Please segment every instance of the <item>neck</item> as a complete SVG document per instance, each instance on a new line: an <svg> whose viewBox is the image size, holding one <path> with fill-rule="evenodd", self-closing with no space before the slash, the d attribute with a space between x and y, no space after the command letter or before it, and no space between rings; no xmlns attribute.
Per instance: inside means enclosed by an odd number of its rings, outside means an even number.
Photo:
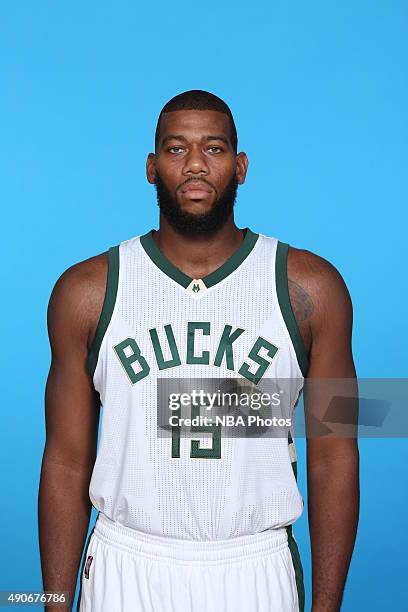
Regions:
<svg viewBox="0 0 408 612"><path fill-rule="evenodd" d="M164 256L187 275L193 278L201 278L211 273L219 267L238 249L244 238L243 233L236 226L232 215L219 231L209 236L190 237L178 233L167 221L164 217L160 214L160 229L153 234L153 238Z"/></svg>

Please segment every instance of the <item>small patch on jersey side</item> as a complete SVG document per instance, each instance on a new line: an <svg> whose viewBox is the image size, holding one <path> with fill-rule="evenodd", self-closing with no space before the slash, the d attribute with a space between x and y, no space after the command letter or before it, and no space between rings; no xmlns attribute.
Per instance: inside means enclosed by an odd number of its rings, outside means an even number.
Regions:
<svg viewBox="0 0 408 612"><path fill-rule="evenodd" d="M89 555L87 558L87 559L84 570L84 574L86 579L89 579L89 574L91 565L93 560L93 556Z"/></svg>
<svg viewBox="0 0 408 612"><path fill-rule="evenodd" d="M288 444L289 451L289 455L292 463L296 461L297 459L296 455L296 451L295 446L293 442L292 442Z"/></svg>
<svg viewBox="0 0 408 612"><path fill-rule="evenodd" d="M193 279L186 289L186 290L194 296L197 296L202 294L207 288L202 280L203 279Z"/></svg>

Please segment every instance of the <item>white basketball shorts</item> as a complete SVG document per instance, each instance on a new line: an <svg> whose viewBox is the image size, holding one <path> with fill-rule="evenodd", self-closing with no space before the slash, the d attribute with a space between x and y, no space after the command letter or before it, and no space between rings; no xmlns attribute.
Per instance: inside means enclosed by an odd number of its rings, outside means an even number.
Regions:
<svg viewBox="0 0 408 612"><path fill-rule="evenodd" d="M113 522L100 512L86 547L80 578L81 584L77 610L81 612L293 612L302 612L304 604L303 579L296 546L290 529L282 528L222 541L189 541L146 534ZM293 555L293 542L296 550Z"/></svg>

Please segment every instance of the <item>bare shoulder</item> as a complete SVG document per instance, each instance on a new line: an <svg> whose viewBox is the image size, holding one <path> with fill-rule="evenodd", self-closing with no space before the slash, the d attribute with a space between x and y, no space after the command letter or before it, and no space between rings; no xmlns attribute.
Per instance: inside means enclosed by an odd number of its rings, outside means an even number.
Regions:
<svg viewBox="0 0 408 612"><path fill-rule="evenodd" d="M92 341L102 308L106 288L108 264L108 252L106 251L75 264L66 269L57 280L54 286L49 300L47 317L50 335L66 335L67 333L76 334L85 340L88 348Z"/></svg>
<svg viewBox="0 0 408 612"><path fill-rule="evenodd" d="M334 289L339 298L343 292L348 292L345 282L342 276L335 266L327 260L320 256L308 250L289 247L288 256L288 276L290 281L294 283L301 283L302 287L310 291L326 294L329 298L331 293Z"/></svg>
<svg viewBox="0 0 408 612"><path fill-rule="evenodd" d="M352 320L352 307L350 295L344 279L338 269L326 259L308 250L290 247L288 253L288 282L290 298L293 310L306 344L310 348L312 337L334 317Z"/></svg>

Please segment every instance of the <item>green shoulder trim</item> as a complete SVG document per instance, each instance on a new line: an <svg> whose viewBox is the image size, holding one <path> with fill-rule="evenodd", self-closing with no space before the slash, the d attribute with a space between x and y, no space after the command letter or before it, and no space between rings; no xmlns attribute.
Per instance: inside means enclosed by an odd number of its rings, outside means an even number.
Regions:
<svg viewBox="0 0 408 612"><path fill-rule="evenodd" d="M307 353L304 344L291 304L289 295L287 269L287 259L289 244L278 241L277 247L275 264L276 286L278 300L284 320L290 335L296 354L301 371L305 378L309 366Z"/></svg>
<svg viewBox="0 0 408 612"><path fill-rule="evenodd" d="M293 536L292 529L292 524L286 527L288 538L288 545L290 552L295 573L296 583L298 595L299 608L299 612L304 612L305 604L305 597L304 580L303 569L300 555L298 547L296 542Z"/></svg>
<svg viewBox="0 0 408 612"><path fill-rule="evenodd" d="M103 306L96 330L95 335L88 354L87 361L87 368L92 377L95 371L102 341L112 316L117 294L119 273L119 245L109 248L108 255L108 264L107 281Z"/></svg>

